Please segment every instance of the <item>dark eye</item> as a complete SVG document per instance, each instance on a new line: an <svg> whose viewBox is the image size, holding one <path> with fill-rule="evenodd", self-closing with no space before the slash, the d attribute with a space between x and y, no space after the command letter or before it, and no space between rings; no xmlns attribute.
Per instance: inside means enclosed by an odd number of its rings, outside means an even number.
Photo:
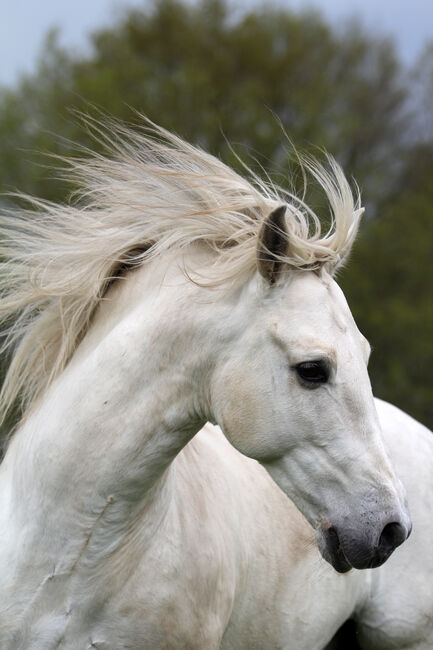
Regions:
<svg viewBox="0 0 433 650"><path fill-rule="evenodd" d="M301 382L308 387L315 387L328 381L330 372L329 371L329 367L327 362L321 360L304 362L295 365L295 369Z"/></svg>

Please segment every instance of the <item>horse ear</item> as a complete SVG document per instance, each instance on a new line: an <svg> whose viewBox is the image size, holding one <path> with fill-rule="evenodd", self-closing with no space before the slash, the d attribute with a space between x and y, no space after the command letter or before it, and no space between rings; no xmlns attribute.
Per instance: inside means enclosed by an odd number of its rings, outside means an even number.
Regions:
<svg viewBox="0 0 433 650"><path fill-rule="evenodd" d="M272 285L276 282L281 271L283 263L277 258L287 254L289 245L285 219L286 206L282 205L272 211L265 219L258 234L257 251L257 262L258 270L263 277Z"/></svg>

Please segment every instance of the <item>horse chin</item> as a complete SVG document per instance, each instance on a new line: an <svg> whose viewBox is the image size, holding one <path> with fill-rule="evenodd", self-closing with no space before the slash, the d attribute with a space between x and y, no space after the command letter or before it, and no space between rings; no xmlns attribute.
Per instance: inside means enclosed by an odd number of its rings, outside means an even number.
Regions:
<svg viewBox="0 0 433 650"><path fill-rule="evenodd" d="M325 535L322 527L319 527L316 532L316 537L319 550L323 558L339 573L346 573L353 568L346 556L341 545L336 531L331 526L327 528Z"/></svg>

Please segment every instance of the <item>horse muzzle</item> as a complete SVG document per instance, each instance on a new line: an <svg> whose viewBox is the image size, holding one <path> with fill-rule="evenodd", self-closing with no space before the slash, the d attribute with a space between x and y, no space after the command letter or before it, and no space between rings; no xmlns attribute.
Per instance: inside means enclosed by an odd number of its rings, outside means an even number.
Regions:
<svg viewBox="0 0 433 650"><path fill-rule="evenodd" d="M353 568L360 569L375 568L381 565L389 558L393 551L409 537L412 527L409 517L405 522L401 517L395 516L376 526L369 525L364 528L356 528L342 525L336 526L326 522L321 522L316 530L316 536L319 549L322 555L334 568L338 573L344 573Z"/></svg>

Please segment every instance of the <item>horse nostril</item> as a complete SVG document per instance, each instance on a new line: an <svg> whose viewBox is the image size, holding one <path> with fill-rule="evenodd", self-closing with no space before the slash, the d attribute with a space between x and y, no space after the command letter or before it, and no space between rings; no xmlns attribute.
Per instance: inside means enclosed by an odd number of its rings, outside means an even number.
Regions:
<svg viewBox="0 0 433 650"><path fill-rule="evenodd" d="M385 555L389 554L398 546L404 542L407 537L407 533L404 527L399 522L391 522L384 527L379 540L378 549L380 553Z"/></svg>

